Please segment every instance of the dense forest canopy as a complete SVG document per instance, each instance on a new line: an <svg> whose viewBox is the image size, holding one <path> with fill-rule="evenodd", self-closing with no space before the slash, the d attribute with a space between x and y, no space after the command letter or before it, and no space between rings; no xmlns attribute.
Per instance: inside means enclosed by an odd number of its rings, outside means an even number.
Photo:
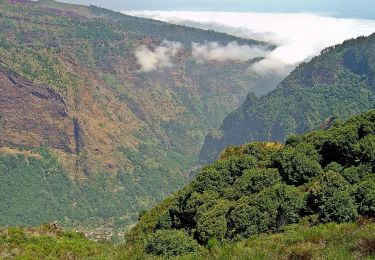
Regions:
<svg viewBox="0 0 375 260"><path fill-rule="evenodd" d="M296 223L308 223L312 225L331 222L341 223L354 221L361 217L375 218L375 109L364 114L351 118L345 122L338 121L328 130L317 130L301 135L290 136L284 145L279 143L263 142L250 143L239 147L235 146L227 148L216 162L203 168L190 184L143 216L129 235L129 241L136 244L145 240L145 250L155 254L168 253L168 241L175 239L186 245L185 251L190 253L195 244L208 245L214 240L219 242L238 241L262 232L278 232L286 225Z"/></svg>

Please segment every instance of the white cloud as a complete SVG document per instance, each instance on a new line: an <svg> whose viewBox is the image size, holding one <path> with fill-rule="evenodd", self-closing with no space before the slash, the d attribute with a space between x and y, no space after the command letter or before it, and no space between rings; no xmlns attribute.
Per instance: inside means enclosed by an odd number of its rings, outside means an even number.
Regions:
<svg viewBox="0 0 375 260"><path fill-rule="evenodd" d="M196 60L201 61L216 61L220 62L231 61L247 61L254 58L259 57L263 57L269 52L265 49L260 47L254 46L244 45L240 45L236 42L231 42L226 45L222 45L216 42L211 42L203 44L197 43L192 43L192 55Z"/></svg>
<svg viewBox="0 0 375 260"><path fill-rule="evenodd" d="M141 68L140 71L147 72L162 68L173 67L172 58L176 56L178 52L182 47L182 44L178 42L163 41L161 45L156 47L152 49L144 45L141 46L136 49L135 54L137 61Z"/></svg>
<svg viewBox="0 0 375 260"><path fill-rule="evenodd" d="M242 37L261 40L273 43L279 47L267 54L265 59L253 65L250 69L262 76L268 73L277 73L286 76L289 71L299 63L309 58L318 54L325 48L343 42L344 40L363 35L367 36L375 32L375 21L371 20L350 19L336 18L312 14L255 13L239 12L200 12L178 11L133 11L124 13L131 15L145 17L183 25L192 26L204 29L210 29L235 35ZM205 53L210 53L209 57L218 57L228 59L230 55L223 52L228 46L221 48L216 48L196 46L201 48ZM248 47L237 50L232 57L237 57L242 53ZM252 51L248 51L251 58Z"/></svg>

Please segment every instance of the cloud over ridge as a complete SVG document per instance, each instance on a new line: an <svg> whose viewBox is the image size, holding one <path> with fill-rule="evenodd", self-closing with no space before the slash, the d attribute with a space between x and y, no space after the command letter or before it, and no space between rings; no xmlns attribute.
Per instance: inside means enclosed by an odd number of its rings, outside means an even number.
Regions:
<svg viewBox="0 0 375 260"><path fill-rule="evenodd" d="M243 62L257 57L261 57L265 56L268 52L267 50L258 46L240 45L236 41L228 43L227 45L222 45L216 42L209 42L204 44L196 43L192 43L192 54L193 58L199 61L215 61L219 62L232 61L239 61Z"/></svg>
<svg viewBox="0 0 375 260"><path fill-rule="evenodd" d="M181 11L131 11L123 13L131 15L149 18L187 26L192 26L204 29L210 29L235 35L240 37L266 41L277 45L278 47L272 51L267 53L262 53L262 50L256 50L250 46L239 46L234 44L226 46L217 46L213 43L204 45L193 45L193 49L197 55L204 59L209 59L219 61L234 60L244 54L242 60L252 56L254 53L254 57L265 56L265 59L253 65L250 69L254 72L260 75L264 75L268 73L278 73L284 76L294 67L298 64L318 54L327 47L341 43L345 40L361 36L366 36L375 32L375 20L370 20L335 18L316 14L296 13L260 13L238 12L203 12ZM232 50L232 54L226 53Z"/></svg>
<svg viewBox="0 0 375 260"><path fill-rule="evenodd" d="M171 59L176 56L178 51L182 48L182 44L178 42L174 42L165 40L160 45L152 49L144 45L142 45L135 50L135 56L140 67L140 71L145 72L149 72L158 69L165 68L174 66Z"/></svg>

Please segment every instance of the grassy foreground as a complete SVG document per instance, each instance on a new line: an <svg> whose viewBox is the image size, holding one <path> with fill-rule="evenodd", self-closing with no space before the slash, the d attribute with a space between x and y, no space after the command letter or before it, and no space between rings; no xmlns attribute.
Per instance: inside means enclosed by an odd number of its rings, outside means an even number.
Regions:
<svg viewBox="0 0 375 260"><path fill-rule="evenodd" d="M311 227L302 224L286 226L282 233L256 235L239 243L221 244L213 242L206 247L201 247L196 254L181 256L175 259L375 259L375 222L367 220L360 220L355 223L336 224L332 223ZM19 259L163 259L145 254L142 250L129 247L125 245L116 245L91 241L87 239L82 235L73 231L64 230L48 225L36 228L9 228L0 230L0 259L12 258Z"/></svg>

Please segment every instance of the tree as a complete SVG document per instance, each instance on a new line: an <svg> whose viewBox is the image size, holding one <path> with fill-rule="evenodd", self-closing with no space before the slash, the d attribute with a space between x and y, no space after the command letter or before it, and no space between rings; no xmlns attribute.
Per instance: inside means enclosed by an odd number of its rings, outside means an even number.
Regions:
<svg viewBox="0 0 375 260"><path fill-rule="evenodd" d="M206 243L210 238L214 238L220 241L225 239L227 232L227 221L226 216L229 210L230 204L228 200L221 199L212 205L208 203L203 205L199 207L197 214L196 221L197 222L196 233L198 238L202 243Z"/></svg>
<svg viewBox="0 0 375 260"><path fill-rule="evenodd" d="M270 187L276 184L281 182L281 178L279 173L277 169L269 168L267 169L254 169L246 170L244 174L240 177L236 179L236 180L232 186L226 190L226 196L231 199L236 200L242 197L257 193L268 187Z"/></svg>
<svg viewBox="0 0 375 260"><path fill-rule="evenodd" d="M297 222L300 217L300 211L305 207L305 198L303 193L298 188L282 184L278 184L265 189L254 197L245 197L237 201L229 216L231 229L231 235L235 236L239 235L245 237L259 232L263 232L271 230L277 230L284 225Z"/></svg>
<svg viewBox="0 0 375 260"><path fill-rule="evenodd" d="M341 173L340 173L349 183L353 184L357 183L363 179L365 177L371 174L372 169L371 165L364 164L360 164L362 165L348 167L341 171Z"/></svg>
<svg viewBox="0 0 375 260"><path fill-rule="evenodd" d="M345 222L352 221L358 216L356 206L352 197L345 191L336 191L329 197L327 199L321 207L319 214L319 217L322 222L330 222L332 221L340 223Z"/></svg>
<svg viewBox="0 0 375 260"><path fill-rule="evenodd" d="M307 205L309 210L318 214L321 208L335 193L340 191L350 193L351 185L339 174L332 171L327 172L322 174L316 181L311 184L309 188L308 193Z"/></svg>
<svg viewBox="0 0 375 260"><path fill-rule="evenodd" d="M358 210L360 214L370 217L375 217L375 179L369 179L359 184L355 192L355 196L356 200L359 205Z"/></svg>
<svg viewBox="0 0 375 260"><path fill-rule="evenodd" d="M274 162L274 166L278 169L282 177L287 184L301 185L309 181L317 175L322 171L322 169L318 161L312 159L304 153L294 148L290 147L286 147L286 148L280 151L276 157Z"/></svg>
<svg viewBox="0 0 375 260"><path fill-rule="evenodd" d="M159 230L150 236L147 242L146 248L146 252L150 254L165 256L170 257L175 256L192 253L196 252L198 248L198 245L196 241L185 233L185 232L177 230Z"/></svg>

